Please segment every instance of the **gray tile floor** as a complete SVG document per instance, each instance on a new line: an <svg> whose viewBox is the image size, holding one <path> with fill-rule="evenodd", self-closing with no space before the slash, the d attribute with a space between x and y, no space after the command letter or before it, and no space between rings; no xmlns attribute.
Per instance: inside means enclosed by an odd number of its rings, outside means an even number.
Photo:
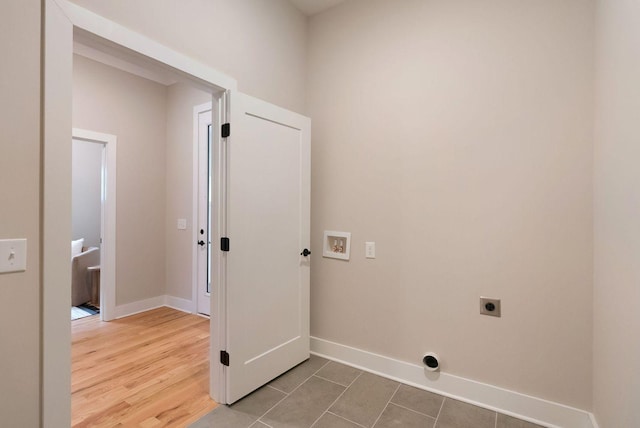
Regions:
<svg viewBox="0 0 640 428"><path fill-rule="evenodd" d="M537 425L409 386L318 357L313 357L231 406L220 406L192 425L191 428L266 428L360 428L415 427L438 428L537 428Z"/></svg>

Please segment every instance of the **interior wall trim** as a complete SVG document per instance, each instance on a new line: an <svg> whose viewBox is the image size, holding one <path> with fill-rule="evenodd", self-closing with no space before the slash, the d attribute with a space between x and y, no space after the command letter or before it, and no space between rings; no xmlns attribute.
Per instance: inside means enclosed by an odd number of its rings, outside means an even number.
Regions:
<svg viewBox="0 0 640 428"><path fill-rule="evenodd" d="M195 313L195 307L193 301L168 295L163 295L116 306L115 311L115 318L118 319L144 312L161 307L169 307L184 312L191 313Z"/></svg>
<svg viewBox="0 0 640 428"><path fill-rule="evenodd" d="M441 372L427 371L423 366L406 362L316 337L311 337L311 353L341 363L397 381L425 390L468 403L551 428L599 428L593 415L586 411L491 385Z"/></svg>
<svg viewBox="0 0 640 428"><path fill-rule="evenodd" d="M184 312L195 314L196 312L196 306L194 301L176 297L169 295L165 295L165 306Z"/></svg>
<svg viewBox="0 0 640 428"><path fill-rule="evenodd" d="M117 319L125 317L154 309L165 306L166 295L162 295L155 297L133 302L116 306L115 311L115 318Z"/></svg>

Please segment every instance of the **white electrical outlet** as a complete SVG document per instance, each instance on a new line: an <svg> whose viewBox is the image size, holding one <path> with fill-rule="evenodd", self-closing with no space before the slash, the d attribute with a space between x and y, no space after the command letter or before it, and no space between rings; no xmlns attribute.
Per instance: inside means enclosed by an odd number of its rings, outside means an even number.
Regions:
<svg viewBox="0 0 640 428"><path fill-rule="evenodd" d="M26 269L26 263L27 239L4 239L0 241L0 273L16 272L25 271Z"/></svg>
<svg viewBox="0 0 640 428"><path fill-rule="evenodd" d="M365 242L365 257L371 259L375 259L376 255L375 254L375 242Z"/></svg>
<svg viewBox="0 0 640 428"><path fill-rule="evenodd" d="M187 226L187 220L185 219L177 219L177 229L180 230L186 230Z"/></svg>
<svg viewBox="0 0 640 428"><path fill-rule="evenodd" d="M501 300L499 299L484 297L480 296L480 314L498 317L501 317Z"/></svg>

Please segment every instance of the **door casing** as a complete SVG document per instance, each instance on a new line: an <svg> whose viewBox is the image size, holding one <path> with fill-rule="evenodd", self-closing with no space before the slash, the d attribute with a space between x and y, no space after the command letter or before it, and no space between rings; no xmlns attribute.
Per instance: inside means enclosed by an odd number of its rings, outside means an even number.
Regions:
<svg viewBox="0 0 640 428"><path fill-rule="evenodd" d="M68 259L68 240L71 233L70 224L61 224L60 219L71 219L71 148L72 132L71 109L73 40L74 32L85 35L96 42L97 49L107 46L114 49L141 55L145 60L163 64L176 71L177 75L212 94L212 103L221 107L224 113L223 94L228 90L238 88L235 80L205 65L66 0L45 0L43 12L43 65L42 166L42 210L40 238L42 247L40 255L42 304L41 343L42 372L41 419L43 427L69 426L71 422L71 399L69 390L71 366L71 348L69 307L70 295L70 275ZM220 384L221 374L214 359L220 346L220 323L211 316L211 364L210 389L212 398L217 401L224 386ZM220 314L217 308L212 313Z"/></svg>

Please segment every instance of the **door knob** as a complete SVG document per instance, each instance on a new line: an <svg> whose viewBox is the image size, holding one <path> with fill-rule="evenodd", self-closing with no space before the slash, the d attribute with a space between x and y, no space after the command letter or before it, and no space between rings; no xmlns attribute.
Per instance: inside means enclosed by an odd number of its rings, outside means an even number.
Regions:
<svg viewBox="0 0 640 428"><path fill-rule="evenodd" d="M198 241L197 244L201 246L205 246L207 244L202 240Z"/></svg>
<svg viewBox="0 0 640 428"><path fill-rule="evenodd" d="M305 248L300 255L304 255L302 256L306 257L312 253L307 249Z"/></svg>

